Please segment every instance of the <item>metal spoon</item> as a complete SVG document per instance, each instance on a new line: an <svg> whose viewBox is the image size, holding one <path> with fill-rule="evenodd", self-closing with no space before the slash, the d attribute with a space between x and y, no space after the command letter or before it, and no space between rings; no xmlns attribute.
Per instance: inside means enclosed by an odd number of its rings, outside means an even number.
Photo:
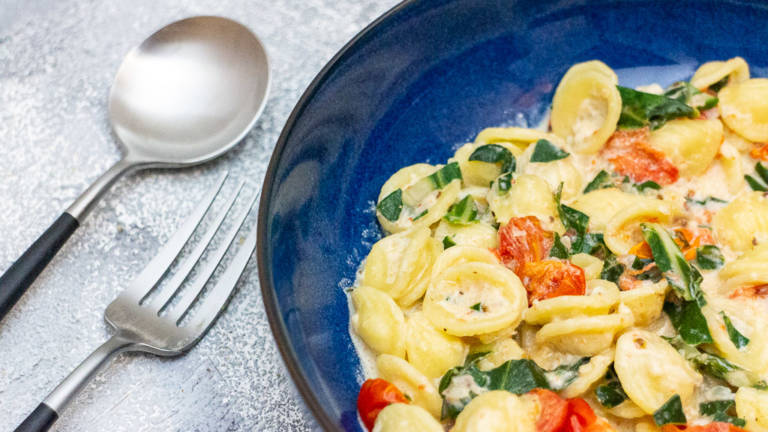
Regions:
<svg viewBox="0 0 768 432"><path fill-rule="evenodd" d="M0 278L0 320L7 313L111 186L124 174L141 169L158 167L171 168L194 165L213 159L234 147L249 131L261 113L266 102L270 79L267 55L259 39L243 25L222 17L194 17L172 23L156 32L126 56L118 71L109 96L109 115L112 127L123 147L124 157L93 183L24 253Z"/></svg>

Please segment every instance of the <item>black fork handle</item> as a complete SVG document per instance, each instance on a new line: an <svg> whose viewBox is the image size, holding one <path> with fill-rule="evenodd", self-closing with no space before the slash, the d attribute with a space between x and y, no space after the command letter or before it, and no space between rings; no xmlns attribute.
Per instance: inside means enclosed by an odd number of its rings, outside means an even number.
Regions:
<svg viewBox="0 0 768 432"><path fill-rule="evenodd" d="M78 220L65 211L5 272L0 278L0 321L7 314L72 234L79 226Z"/></svg>
<svg viewBox="0 0 768 432"><path fill-rule="evenodd" d="M43 432L48 431L58 418L58 413L44 403L40 403L36 409L31 413L28 416L15 430L15 432Z"/></svg>

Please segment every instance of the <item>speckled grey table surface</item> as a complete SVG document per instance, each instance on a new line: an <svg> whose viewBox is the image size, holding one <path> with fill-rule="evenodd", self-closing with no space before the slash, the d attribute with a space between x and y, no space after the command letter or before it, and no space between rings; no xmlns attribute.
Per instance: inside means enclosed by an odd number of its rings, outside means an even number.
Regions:
<svg viewBox="0 0 768 432"><path fill-rule="evenodd" d="M232 153L202 167L178 171L147 171L122 180L74 235L5 320L0 323L0 431L11 430L76 365L108 336L102 310L146 263L188 213L196 199L225 170L259 188L276 139L290 111L310 81L339 48L367 24L395 4L396 0L89 0L0 0L0 261L2 272L69 204L93 180L120 157L108 124L106 103L109 87L124 54L159 27L183 17L213 14L234 18L251 28L265 43L272 63L273 83L267 109L252 131ZM266 318L258 284L256 264L252 259L235 298L206 338L184 358L162 359L145 355L122 355L85 390L57 424L57 431L281 431L318 429L285 371Z"/></svg>

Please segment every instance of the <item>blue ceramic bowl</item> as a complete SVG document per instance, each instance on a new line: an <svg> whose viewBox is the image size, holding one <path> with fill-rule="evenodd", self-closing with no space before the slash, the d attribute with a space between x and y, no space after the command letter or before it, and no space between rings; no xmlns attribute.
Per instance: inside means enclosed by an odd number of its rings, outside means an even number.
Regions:
<svg viewBox="0 0 768 432"><path fill-rule="evenodd" d="M700 62L742 55L751 66L753 75L765 76L768 9L758 2L730 1L671 1L415 0L402 3L367 27L336 55L311 84L292 113L280 137L266 175L259 215L259 271L265 305L277 343L295 383L321 425L328 430L361 431L355 408L357 393L362 380L359 363L348 334L349 313L344 289L352 286L357 268L381 233L372 210L381 185L396 169L419 162L442 163L458 148L487 126L539 124L561 75L574 63L599 58L614 69L625 87L657 82L663 85L690 77Z"/></svg>

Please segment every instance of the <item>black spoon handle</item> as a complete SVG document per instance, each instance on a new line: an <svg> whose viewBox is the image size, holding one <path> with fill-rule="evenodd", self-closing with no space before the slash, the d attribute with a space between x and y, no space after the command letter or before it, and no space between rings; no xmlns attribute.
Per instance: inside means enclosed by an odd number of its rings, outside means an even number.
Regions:
<svg viewBox="0 0 768 432"><path fill-rule="evenodd" d="M40 403L36 409L31 413L28 416L15 430L15 432L43 432L48 431L58 418L58 413L44 403Z"/></svg>
<svg viewBox="0 0 768 432"><path fill-rule="evenodd" d="M6 315L72 234L79 227L79 222L69 213L65 212L10 266L0 278L0 321Z"/></svg>

